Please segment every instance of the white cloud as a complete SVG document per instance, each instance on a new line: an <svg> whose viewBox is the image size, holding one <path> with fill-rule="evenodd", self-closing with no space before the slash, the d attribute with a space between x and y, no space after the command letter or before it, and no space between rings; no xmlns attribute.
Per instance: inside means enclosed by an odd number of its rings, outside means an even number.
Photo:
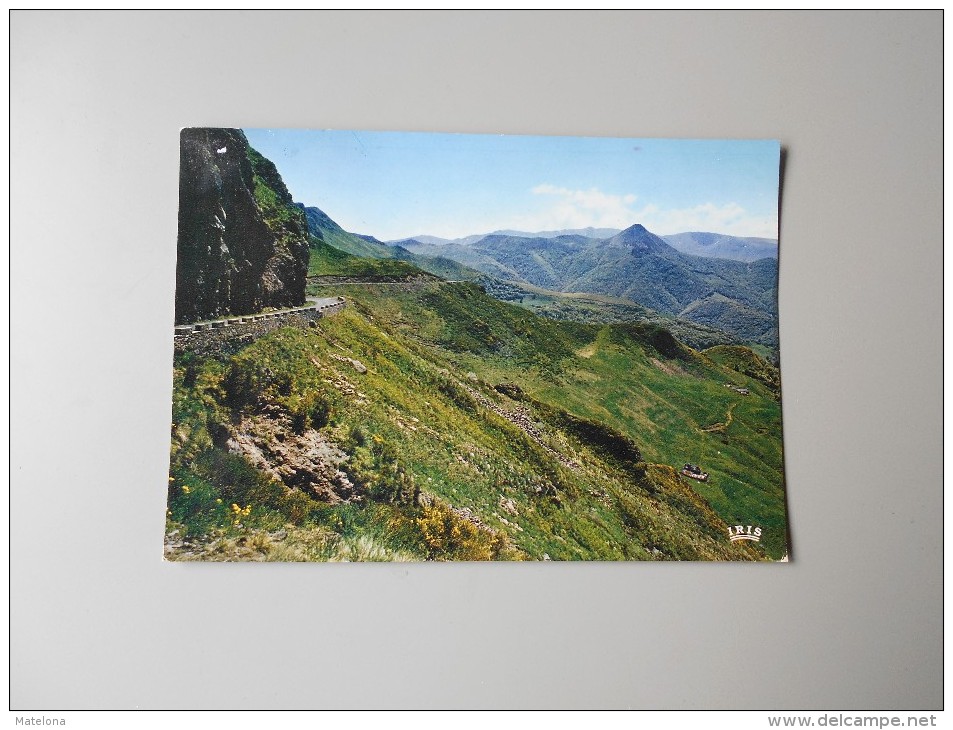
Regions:
<svg viewBox="0 0 953 730"><path fill-rule="evenodd" d="M735 202L719 205L709 202L686 208L663 208L649 201L638 208L634 205L639 198L633 194L618 195L604 192L596 188L575 190L544 183L531 188L531 193L555 199L550 207L525 216L521 216L504 226L524 230L540 230L566 228L601 227L625 228L636 223L641 223L651 231L662 235L690 231L706 231L741 236L777 237L777 216L755 216Z"/></svg>
<svg viewBox="0 0 953 730"><path fill-rule="evenodd" d="M706 231L741 236L777 238L777 222L775 216L755 216L736 203L729 203L719 206L709 202L688 208L672 209L662 209L651 205L638 212L642 218L641 222L650 230L663 234L691 231Z"/></svg>
<svg viewBox="0 0 953 730"><path fill-rule="evenodd" d="M555 228L610 227L624 228L632 224L633 211L631 207L637 198L634 194L616 195L603 192L596 188L585 190L573 190L544 183L531 189L532 194L552 196L555 200L551 208L545 211L526 217L527 222L538 220L544 227Z"/></svg>

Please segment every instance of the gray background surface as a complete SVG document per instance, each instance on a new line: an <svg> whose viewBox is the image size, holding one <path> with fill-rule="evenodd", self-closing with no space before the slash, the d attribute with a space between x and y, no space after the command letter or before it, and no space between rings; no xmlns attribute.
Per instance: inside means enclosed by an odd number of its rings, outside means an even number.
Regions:
<svg viewBox="0 0 953 730"><path fill-rule="evenodd" d="M496 13L195 13L13 12L11 19L12 267L11 701L13 709L461 707L543 708L934 709L941 707L941 578L942 16L941 12L747 12ZM180 565L161 562L169 426L179 127L208 125L628 136L779 138L787 151L782 207L780 308L786 464L795 561L789 565L671 564L418 565Z"/></svg>

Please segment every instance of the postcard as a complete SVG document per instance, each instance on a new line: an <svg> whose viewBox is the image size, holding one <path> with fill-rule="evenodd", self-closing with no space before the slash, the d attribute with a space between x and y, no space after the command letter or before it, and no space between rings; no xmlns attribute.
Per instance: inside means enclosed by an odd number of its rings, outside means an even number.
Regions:
<svg viewBox="0 0 953 730"><path fill-rule="evenodd" d="M696 140L489 135L286 129L187 128L181 131L171 441L163 556L172 561L787 561L788 539L782 441L777 298L780 142L773 140Z"/></svg>

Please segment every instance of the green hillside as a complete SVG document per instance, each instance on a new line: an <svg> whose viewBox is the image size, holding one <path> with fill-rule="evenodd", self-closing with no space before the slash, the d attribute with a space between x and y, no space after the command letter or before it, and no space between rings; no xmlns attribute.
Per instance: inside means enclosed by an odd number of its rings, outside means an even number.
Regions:
<svg viewBox="0 0 953 730"><path fill-rule="evenodd" d="M780 393L780 374L778 368L767 360L747 347L737 346L715 346L703 351L705 355L720 365L761 382L775 393Z"/></svg>
<svg viewBox="0 0 953 730"><path fill-rule="evenodd" d="M337 223L321 210L315 207L308 207L298 204L305 214L309 232L315 239L347 253L357 256L372 258L392 258L393 254L389 247L384 244L369 241L357 235L344 230Z"/></svg>
<svg viewBox="0 0 953 730"><path fill-rule="evenodd" d="M490 297L476 284L438 282L399 260L366 263L326 242L312 250L312 270L339 277L361 266L392 266L391 275L407 274L403 284L310 284L310 295L345 295L349 307L308 327L286 327L248 342L237 354L199 357L185 349L176 353L167 555L172 559L349 560L542 559L728 560L779 559L786 550L779 400L764 381L738 370L739 353L724 367L724 353L702 354L681 344L666 330L650 324L592 324L553 320ZM759 525L765 533L761 544L728 542L727 525ZM712 475L705 484L679 476L677 469L690 460ZM747 396L725 387L726 382L750 389Z"/></svg>
<svg viewBox="0 0 953 730"><path fill-rule="evenodd" d="M437 278L407 262L393 258L371 258L354 255L320 240L312 239L308 276L313 281L317 276L328 280L345 279L372 281L405 281L417 278Z"/></svg>
<svg viewBox="0 0 953 730"><path fill-rule="evenodd" d="M319 251L318 261L312 264L309 275L330 275L361 276L355 273L339 273L329 261L343 266L350 272L366 267L368 271L374 270L374 265L367 260L392 260L406 263L423 271L448 280L469 280L478 278L481 273L445 256L415 254L399 246L389 246L370 237L365 237L346 231L325 213L316 207L306 207L299 204L299 208L304 211L309 232L312 237L312 248ZM381 264L377 272L389 272L380 275L390 276L413 275L412 269L405 266ZM336 257L327 247L349 254L359 260Z"/></svg>
<svg viewBox="0 0 953 730"><path fill-rule="evenodd" d="M665 315L626 299L595 294L558 292L531 285L499 280L484 276L478 281L491 297L514 303L546 317L559 320L592 323L615 324L640 321L657 325L669 330L681 341L698 350L720 345L737 344L740 339L719 329L669 315Z"/></svg>

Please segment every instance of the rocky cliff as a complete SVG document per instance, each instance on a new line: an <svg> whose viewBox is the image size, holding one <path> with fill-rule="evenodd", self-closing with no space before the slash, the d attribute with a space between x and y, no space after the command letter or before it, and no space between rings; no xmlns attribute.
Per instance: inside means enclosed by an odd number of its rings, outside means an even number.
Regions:
<svg viewBox="0 0 953 730"><path fill-rule="evenodd" d="M304 214L295 204L274 165L250 147L244 134L238 129L192 128L181 131L178 255L176 280L175 317L176 324L228 315L253 313L268 307L303 305L309 254L307 224Z"/></svg>

